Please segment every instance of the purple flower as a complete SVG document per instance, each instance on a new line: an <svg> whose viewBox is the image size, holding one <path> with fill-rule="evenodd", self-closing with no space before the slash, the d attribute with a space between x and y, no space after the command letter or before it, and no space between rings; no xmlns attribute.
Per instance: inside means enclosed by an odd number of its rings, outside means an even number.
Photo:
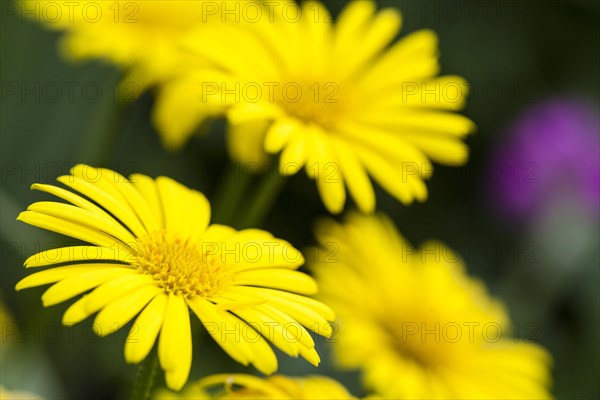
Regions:
<svg viewBox="0 0 600 400"><path fill-rule="evenodd" d="M549 204L559 198L575 199L578 207L583 207L598 216L600 205L600 120L597 106L577 100L565 98L554 98L533 106L525 110L514 122L500 144L490 166L489 177L494 202L509 216L529 219L538 215Z"/></svg>

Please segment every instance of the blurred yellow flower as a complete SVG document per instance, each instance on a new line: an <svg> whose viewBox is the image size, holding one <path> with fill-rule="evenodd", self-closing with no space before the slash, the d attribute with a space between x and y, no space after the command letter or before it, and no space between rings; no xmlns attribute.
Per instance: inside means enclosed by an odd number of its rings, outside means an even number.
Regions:
<svg viewBox="0 0 600 400"><path fill-rule="evenodd" d="M67 308L63 318L63 324L73 325L98 312L94 322L94 331L101 337L117 331L138 315L125 343L125 360L131 364L144 360L158 339L158 355L169 387L178 391L187 381L192 361L192 339L188 309L192 310L218 344L235 360L245 365L252 364L263 373L270 374L277 370L277 359L268 341L290 356L301 356L316 366L320 360L313 340L305 327L327 337L333 332L328 322L335 317L328 306L304 296L318 291L314 279L295 270L304 262L302 255L288 243L264 231L253 229L238 231L222 225L209 225L210 205L202 194L165 177L154 179L138 174L126 178L111 170L79 165L71 169L71 174L56 179L68 188L36 183L31 188L52 194L66 202L36 202L18 216L19 220L90 244L52 249L35 254L24 261L27 268L51 267L30 275L17 283L16 290L50 284L54 284L41 296L44 306L54 305L92 290Z"/></svg>
<svg viewBox="0 0 600 400"><path fill-rule="evenodd" d="M462 108L468 91L466 82L461 77L449 76L436 77L439 71L436 34L428 30L416 31L397 43L392 43L400 29L401 17L398 11L389 8L377 11L374 0L352 1L345 7L336 23L331 22L328 10L319 2L305 1L299 11L291 0L265 6L260 18L252 23L223 25L216 29L191 34L186 42L201 61L214 66L200 69L193 66L185 73L161 87L153 118L168 147L179 147L193 132L193 128L207 116L225 113L229 123L229 144L231 156L239 162L254 162L264 158L264 153L280 154L280 173L291 176L304 168L309 176L315 180L324 203L329 211L337 213L343 210L347 189L361 211L370 212L375 209L375 195L369 176L396 198L406 204L427 199L425 180L432 172L431 160L450 165L463 164L468 158L468 149L461 139L475 128L471 120L453 112Z"/></svg>
<svg viewBox="0 0 600 400"><path fill-rule="evenodd" d="M551 397L548 388L551 382L549 371L550 356L543 348L513 335L513 328L502 304L489 296L483 283L467 275L461 260L440 242L425 243L420 250L414 250L399 233L390 220L381 215L367 216L353 213L342 223L323 220L317 228L317 236L320 246L314 253L313 266L321 295L335 311L340 326L334 346L336 359L343 368L361 368L366 386L383 397L397 399L542 399Z"/></svg>
<svg viewBox="0 0 600 400"><path fill-rule="evenodd" d="M48 28L65 31L61 44L61 52L66 58L74 61L97 58L106 60L129 70L129 76L124 79L123 95L131 100L149 85L153 84L175 73L185 56L179 45L182 39L191 31L208 25L207 22L221 22L206 12L214 7L215 1L197 0L156 0L144 1L114 0L63 2L48 0L19 0L20 13L32 20L43 23Z"/></svg>
<svg viewBox="0 0 600 400"><path fill-rule="evenodd" d="M217 399L315 399L323 400L330 399L334 400L355 399L341 384L330 378L316 375L304 377L291 377L280 375L271 376L265 379L245 374L218 374L201 379L183 391L179 395L165 390L160 391L154 396L154 400Z"/></svg>
<svg viewBox="0 0 600 400"><path fill-rule="evenodd" d="M43 398L38 395L31 392L18 390L9 390L0 385L0 399L5 400L42 400Z"/></svg>

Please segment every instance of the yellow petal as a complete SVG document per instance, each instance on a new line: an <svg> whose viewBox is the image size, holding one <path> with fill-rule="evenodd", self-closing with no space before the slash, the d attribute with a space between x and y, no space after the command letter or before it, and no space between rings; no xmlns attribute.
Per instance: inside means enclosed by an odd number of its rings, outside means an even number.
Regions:
<svg viewBox="0 0 600 400"><path fill-rule="evenodd" d="M137 241L131 233L121 226L111 224L110 221L101 216L87 210L71 205L54 202L36 202L29 206L27 210L55 217L82 226L92 229L96 229L104 232L119 240L124 244L128 245L132 245Z"/></svg>
<svg viewBox="0 0 600 400"><path fill-rule="evenodd" d="M162 329L160 335L158 350L159 358L161 367L165 370L165 377L167 385L170 389L176 390L180 390L186 382L191 368L192 358L192 343L190 323L187 305L184 299L180 296L169 294Z"/></svg>
<svg viewBox="0 0 600 400"><path fill-rule="evenodd" d="M149 207L157 222L159 229L164 228L164 213L155 180L147 176L140 174L132 174L129 178L146 201L148 206Z"/></svg>
<svg viewBox="0 0 600 400"><path fill-rule="evenodd" d="M260 269L258 270L248 270L237 273L234 279L234 285L262 286L267 287L294 292L307 295L314 294L317 292L317 284L311 277L301 272L285 269Z"/></svg>
<svg viewBox="0 0 600 400"><path fill-rule="evenodd" d="M51 283L57 282L64 279L93 271L109 268L113 269L119 265L115 264L101 264L80 264L58 267L53 268L31 274L18 282L15 288L17 291L28 288L45 285Z"/></svg>
<svg viewBox="0 0 600 400"><path fill-rule="evenodd" d="M350 193L361 211L367 213L373 212L375 207L375 194L369 178L364 167L355 154L355 150L344 141L336 138L334 146L336 150L340 170L344 171L345 180Z"/></svg>
<svg viewBox="0 0 600 400"><path fill-rule="evenodd" d="M142 311L136 320L129 333L126 340L124 353L126 362L131 363L139 363L148 355L154 344L162 326L164 319L167 302L167 295L163 294L158 294Z"/></svg>
<svg viewBox="0 0 600 400"><path fill-rule="evenodd" d="M95 246L71 246L47 250L35 254L26 259L24 263L26 268L40 267L67 262L94 261L120 261L127 263L132 261L133 253L130 251L126 251L122 248L111 248Z"/></svg>
<svg viewBox="0 0 600 400"><path fill-rule="evenodd" d="M154 285L146 285L136 289L121 297L116 299L103 308L98 314L94 322L93 328L96 334L100 336L105 336L114 332L120 329L130 321L134 317L158 294L163 290Z"/></svg>
<svg viewBox="0 0 600 400"><path fill-rule="evenodd" d="M92 229L72 222L37 212L31 211L25 211L20 213L16 219L37 227L64 235L103 247L111 248L118 246L125 246L120 241L109 235L96 229Z"/></svg>
<svg viewBox="0 0 600 400"><path fill-rule="evenodd" d="M73 276L62 280L52 286L43 293L42 297L42 301L45 307L57 304L89 290L107 281L115 279L125 275L138 273L134 270L126 267L119 267L115 268L108 267L104 268L96 268L96 270Z"/></svg>

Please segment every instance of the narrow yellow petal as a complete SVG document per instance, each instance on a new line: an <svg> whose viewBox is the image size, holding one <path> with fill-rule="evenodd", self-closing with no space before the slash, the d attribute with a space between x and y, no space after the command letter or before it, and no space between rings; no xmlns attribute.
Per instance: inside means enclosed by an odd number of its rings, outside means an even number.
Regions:
<svg viewBox="0 0 600 400"><path fill-rule="evenodd" d="M92 229L100 230L112 236L127 245L132 245L137 241L131 233L121 226L117 226L110 223L110 221L101 216L87 210L71 205L54 202L37 202L30 205L27 209L30 211L37 212L41 214L49 215L79 225Z"/></svg>
<svg viewBox="0 0 600 400"><path fill-rule="evenodd" d="M303 136L298 135L289 142L282 151L280 159L279 167L280 175L287 176L293 175L299 172L305 164L307 159L305 140Z"/></svg>
<svg viewBox="0 0 600 400"><path fill-rule="evenodd" d="M311 348L315 347L315 343L308 331L299 323L291 317L274 306L269 304L261 304L255 308L278 321L285 330L285 336L287 340L298 340L304 347Z"/></svg>
<svg viewBox="0 0 600 400"><path fill-rule="evenodd" d="M40 267L67 262L94 261L120 261L126 263L133 261L133 254L131 250L123 248L111 248L95 246L71 246L47 250L35 254L26 259L24 263L26 268Z"/></svg>
<svg viewBox="0 0 600 400"><path fill-rule="evenodd" d="M130 321L134 317L156 296L163 290L154 285L146 285L138 288L125 295L114 300L102 309L95 318L93 328L96 334L100 336L105 336L114 332L120 329Z"/></svg>
<svg viewBox="0 0 600 400"><path fill-rule="evenodd" d="M267 287L294 292L307 295L315 294L318 290L317 285L314 279L304 273L292 270L284 269L260 269L258 270L250 270L242 271L236 274L234 280L234 285L262 286Z"/></svg>
<svg viewBox="0 0 600 400"><path fill-rule="evenodd" d="M151 209L148 203L133 183L123 176L115 172L114 175L117 180L118 184L114 185L117 190L119 190L125 199L129 204L131 209L135 212L147 231L151 232L160 228L159 220ZM109 171L104 169L103 169L103 171Z"/></svg>
<svg viewBox="0 0 600 400"><path fill-rule="evenodd" d="M51 216L32 211L25 211L20 213L17 219L24 222L37 227L77 239L103 247L109 247L124 246L120 241L109 235L98 230L89 228L75 223Z"/></svg>
<svg viewBox="0 0 600 400"><path fill-rule="evenodd" d="M113 225L122 225L102 209L91 202L76 194L65 189L51 185L41 184L33 184L31 187L32 190L38 190L46 192L65 200L77 206L101 216L108 220L110 220Z"/></svg>
<svg viewBox="0 0 600 400"><path fill-rule="evenodd" d="M297 340L291 341L284 338L283 329L279 322L255 309L248 308L235 310L232 312L249 323L254 325L255 324L261 327L261 334L283 352L292 357L297 357L300 353L300 348L303 347Z"/></svg>
<svg viewBox="0 0 600 400"><path fill-rule="evenodd" d="M133 174L128 178L133 183L146 201L148 206L155 218L160 229L164 228L164 213L155 180L145 175L139 174Z"/></svg>
<svg viewBox="0 0 600 400"><path fill-rule="evenodd" d="M160 365L165 371L165 377L167 385L170 389L176 390L180 390L187 380L191 368L192 358L192 343L190 323L187 304L184 299L180 296L169 294L162 329L160 335L158 350Z"/></svg>
<svg viewBox="0 0 600 400"><path fill-rule="evenodd" d="M247 366L251 359L249 350L244 342L231 341L222 337L220 329L222 327L227 332L231 331L227 328L228 321L218 311L217 307L209 302L199 297L195 297L187 300L188 305L204 325L207 331L219 346L231 357L236 361ZM220 323L217 321L224 321Z"/></svg>
<svg viewBox="0 0 600 400"><path fill-rule="evenodd" d="M127 267L120 267L110 266L98 268L95 263L95 270L83 273L66 278L55 284L45 291L42 296L42 301L45 307L57 304L89 290L107 281L118 278L125 275L132 274L137 274L137 271Z"/></svg>
<svg viewBox="0 0 600 400"><path fill-rule="evenodd" d="M367 213L372 213L375 208L375 193L367 173L364 167L354 152L356 151L343 140L336 138L333 146L336 150L340 170L344 171L345 181L350 193L361 211Z"/></svg>
<svg viewBox="0 0 600 400"><path fill-rule="evenodd" d="M85 308L88 313L92 314L98 311L110 303L142 286L150 285L155 283L153 279L149 275L133 274L129 274L113 280L106 282L94 289L91 293L86 296Z"/></svg>
<svg viewBox="0 0 600 400"><path fill-rule="evenodd" d="M57 282L64 279L89 272L103 269L104 268L113 268L119 266L115 264L78 264L66 266L57 267L34 273L24 278L18 282L15 288L17 291L28 288L45 285L51 283Z"/></svg>
<svg viewBox="0 0 600 400"><path fill-rule="evenodd" d="M287 118L276 120L273 124L272 124L266 134L264 144L265 151L272 153L276 153L282 150L288 141L292 139L299 129L298 124L293 119Z"/></svg>
<svg viewBox="0 0 600 400"><path fill-rule="evenodd" d="M105 180L103 179L96 181L91 178L86 179L76 176L61 176L56 180L92 199L105 208L119 219L125 226L131 230L136 237L143 237L147 232L144 226L142 225L134 211L130 209L129 205L123 200L119 192L114 190L107 191L99 184ZM102 172L95 170L96 175L102 177ZM87 173L81 173L83 177Z"/></svg>
<svg viewBox="0 0 600 400"><path fill-rule="evenodd" d="M158 294L142 311L136 320L127 337L125 344L125 360L129 363L139 363L146 357L152 348L163 324L166 308L168 298L166 294Z"/></svg>

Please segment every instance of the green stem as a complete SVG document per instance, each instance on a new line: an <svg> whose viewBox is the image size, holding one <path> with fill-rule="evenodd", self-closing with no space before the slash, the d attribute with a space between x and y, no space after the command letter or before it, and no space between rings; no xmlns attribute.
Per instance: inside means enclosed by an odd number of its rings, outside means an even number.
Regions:
<svg viewBox="0 0 600 400"><path fill-rule="evenodd" d="M131 397L131 400L146 400L150 398L151 392L154 386L154 382L158 369L158 355L156 349L153 349L143 362L140 365Z"/></svg>
<svg viewBox="0 0 600 400"><path fill-rule="evenodd" d="M244 229L254 227L260 227L285 184L286 180L276 169L273 171L268 171L263 177L251 200L248 203L248 207L244 207L238 210L238 217L233 224L237 229Z"/></svg>
<svg viewBox="0 0 600 400"><path fill-rule="evenodd" d="M229 164L225 169L221 177L221 181L216 194L212 201L213 211L212 219L213 223L230 224L234 214L242 198L251 182L251 177L240 172L244 169L238 164Z"/></svg>

